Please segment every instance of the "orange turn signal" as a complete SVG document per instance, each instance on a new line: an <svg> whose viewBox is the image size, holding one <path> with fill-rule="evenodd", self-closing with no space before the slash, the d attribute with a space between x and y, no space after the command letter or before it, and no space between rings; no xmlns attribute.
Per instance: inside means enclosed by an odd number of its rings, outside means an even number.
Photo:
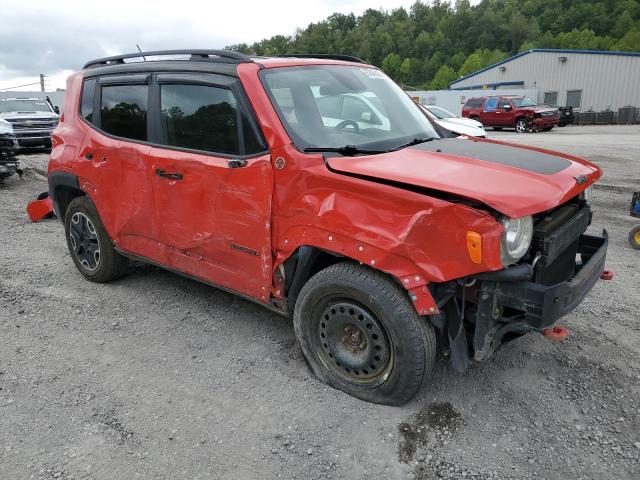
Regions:
<svg viewBox="0 0 640 480"><path fill-rule="evenodd" d="M472 231L467 231L466 237L468 253L472 262L478 264L482 263L482 238L480 234L476 232Z"/></svg>

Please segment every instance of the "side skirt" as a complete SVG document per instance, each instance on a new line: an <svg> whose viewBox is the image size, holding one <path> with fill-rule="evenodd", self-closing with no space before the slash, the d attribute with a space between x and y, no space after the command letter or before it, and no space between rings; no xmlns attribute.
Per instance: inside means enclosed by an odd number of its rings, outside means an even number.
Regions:
<svg viewBox="0 0 640 480"><path fill-rule="evenodd" d="M152 265L189 279L202 283L223 291L237 296L243 299L259 305L271 311L279 314L284 317L291 318L291 313L287 311L278 308L272 305L266 304L252 297L223 286L210 282L204 280L187 273L171 268L144 257L126 252L116 248L116 251L120 254L132 260Z"/></svg>

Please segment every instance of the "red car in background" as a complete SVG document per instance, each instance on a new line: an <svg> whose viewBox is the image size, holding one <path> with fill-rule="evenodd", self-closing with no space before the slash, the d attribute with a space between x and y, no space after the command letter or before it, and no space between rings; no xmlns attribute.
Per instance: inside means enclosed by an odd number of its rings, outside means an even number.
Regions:
<svg viewBox="0 0 640 480"><path fill-rule="evenodd" d="M485 126L490 126L495 129L508 128L515 128L518 133L522 133L530 131L550 130L557 125L560 119L558 109L545 105L539 105L529 97L515 96L493 96L489 97L475 97L468 100L463 107L462 116L479 121Z"/></svg>

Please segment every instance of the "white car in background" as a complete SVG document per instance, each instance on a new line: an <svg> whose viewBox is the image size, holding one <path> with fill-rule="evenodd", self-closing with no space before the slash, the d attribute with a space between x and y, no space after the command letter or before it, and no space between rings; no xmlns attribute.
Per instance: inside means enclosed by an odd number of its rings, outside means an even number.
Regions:
<svg viewBox="0 0 640 480"><path fill-rule="evenodd" d="M427 106L420 104L419 105L431 120L441 127L456 134L471 137L480 137L485 138L487 137L483 124L473 119L459 117L445 109L437 106L429 105Z"/></svg>

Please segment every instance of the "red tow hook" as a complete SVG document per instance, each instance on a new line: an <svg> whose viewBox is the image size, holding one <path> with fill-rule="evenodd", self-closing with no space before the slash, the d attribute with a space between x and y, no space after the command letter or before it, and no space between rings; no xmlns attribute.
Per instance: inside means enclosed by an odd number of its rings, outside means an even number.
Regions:
<svg viewBox="0 0 640 480"><path fill-rule="evenodd" d="M604 270L600 278L603 280L607 281L612 280L614 276L614 272L610 270Z"/></svg>
<svg viewBox="0 0 640 480"><path fill-rule="evenodd" d="M548 339L561 342L565 341L568 335L568 329L563 326L554 326L550 328L543 328L542 334Z"/></svg>
<svg viewBox="0 0 640 480"><path fill-rule="evenodd" d="M38 195L37 195L35 199L29 202L27 206L27 212L31 221L36 222L54 214L52 201L47 192L44 192Z"/></svg>

